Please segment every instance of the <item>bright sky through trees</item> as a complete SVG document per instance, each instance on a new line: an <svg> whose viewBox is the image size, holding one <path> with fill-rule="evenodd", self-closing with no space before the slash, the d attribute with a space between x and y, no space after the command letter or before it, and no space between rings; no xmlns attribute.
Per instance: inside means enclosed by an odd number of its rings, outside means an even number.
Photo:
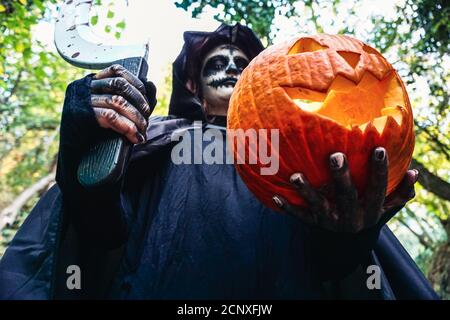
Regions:
<svg viewBox="0 0 450 320"><path fill-rule="evenodd" d="M221 24L213 18L217 10L208 10L197 19L193 19L190 13L176 7L173 1L163 0L129 0L129 5L126 7L125 0L102 0L102 10L99 14L98 24L94 28L96 33L106 38L112 43L134 43L145 42L148 38L150 42L150 66L149 77L157 84L162 83L167 67L175 58L179 52L183 43L183 32L189 30L212 31ZM359 3L360 9L354 19L360 23L362 28L369 30L371 26L369 16L375 13L383 13L386 17L395 16L394 8L396 1L385 0L377 1L364 0ZM282 41L299 33L299 28L294 21L279 16L275 19L274 27L283 31L274 33L274 43ZM115 14L113 21L126 20L126 26L119 40L114 39L113 34L104 33L107 12L111 2L111 10ZM41 22L36 28L34 34L36 38L53 47L53 21L48 22ZM324 20L325 32L334 33L343 27L338 23L332 25ZM348 0L348 6L353 6L352 2ZM299 3L300 11L303 4ZM329 14L331 20L331 10Z"/></svg>

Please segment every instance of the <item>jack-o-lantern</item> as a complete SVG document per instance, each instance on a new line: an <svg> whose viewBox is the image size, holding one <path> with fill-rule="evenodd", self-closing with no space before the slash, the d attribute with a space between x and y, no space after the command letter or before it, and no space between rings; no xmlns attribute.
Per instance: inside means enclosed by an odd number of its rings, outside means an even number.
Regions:
<svg viewBox="0 0 450 320"><path fill-rule="evenodd" d="M402 179L410 163L414 146L413 117L409 100L405 87L398 74L380 53L357 39L347 36L322 34L297 38L279 45L269 47L256 57L244 71L233 92L228 113L228 129L256 129L279 129L279 145L273 149L279 154L279 171L273 175L261 175L261 168L267 166L260 161L252 164L247 161L236 164L238 172L250 190L266 205L276 209L272 199L274 194L281 195L294 205L305 205L303 200L289 183L289 176L296 172L302 172L314 187L320 187L330 183L329 156L335 152L344 152L347 157L352 180L358 190L358 195L363 197L369 171L370 157L376 146L383 146L387 151L389 158L387 195L393 191ZM259 144L254 146L247 138L233 139L235 162L238 162L237 143L245 144L246 153L258 153Z"/></svg>

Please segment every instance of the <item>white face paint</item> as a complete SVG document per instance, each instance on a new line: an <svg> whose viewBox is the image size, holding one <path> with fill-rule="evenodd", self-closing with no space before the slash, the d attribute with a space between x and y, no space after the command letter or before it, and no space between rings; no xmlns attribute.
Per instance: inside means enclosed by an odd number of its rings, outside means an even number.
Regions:
<svg viewBox="0 0 450 320"><path fill-rule="evenodd" d="M229 45L220 45L209 52L203 61L201 73L201 89L206 110L209 115L226 115L229 101L235 85L243 70L249 63L248 59L244 53L237 47Z"/></svg>

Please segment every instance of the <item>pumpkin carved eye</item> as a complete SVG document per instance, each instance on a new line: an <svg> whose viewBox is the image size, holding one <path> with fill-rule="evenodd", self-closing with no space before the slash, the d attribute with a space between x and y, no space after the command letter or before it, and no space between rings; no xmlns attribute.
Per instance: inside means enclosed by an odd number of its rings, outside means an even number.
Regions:
<svg viewBox="0 0 450 320"><path fill-rule="evenodd" d="M354 69L358 64L360 60L360 54L358 53L343 51L337 51L338 54Z"/></svg>
<svg viewBox="0 0 450 320"><path fill-rule="evenodd" d="M327 46L323 46L313 39L309 38L302 38L296 42L289 51L288 53L289 55L302 53L307 52L312 52L322 50L324 50L328 48Z"/></svg>

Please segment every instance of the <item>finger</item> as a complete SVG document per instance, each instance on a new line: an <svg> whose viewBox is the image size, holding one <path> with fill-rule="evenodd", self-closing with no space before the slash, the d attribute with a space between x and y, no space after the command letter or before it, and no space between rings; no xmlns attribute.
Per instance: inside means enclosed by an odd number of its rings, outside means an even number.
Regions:
<svg viewBox="0 0 450 320"><path fill-rule="evenodd" d="M386 199L385 204L384 203L385 208L389 208L403 205L407 202L415 197L414 184L418 181L419 175L419 171L415 169L411 169L413 170L408 170L399 185Z"/></svg>
<svg viewBox="0 0 450 320"><path fill-rule="evenodd" d="M146 96L146 88L143 82L137 77L124 67L118 64L114 64L109 67L102 70L95 74L93 78L97 80L101 79L117 77L121 77L127 80L130 84L136 88L141 92L143 96Z"/></svg>
<svg viewBox="0 0 450 320"><path fill-rule="evenodd" d="M91 103L93 107L97 107L111 109L124 116L133 122L138 128L141 133L144 134L146 133L147 122L140 112L135 108L124 98L122 96L106 94L102 95L95 95L95 94L91 96Z"/></svg>
<svg viewBox="0 0 450 320"><path fill-rule="evenodd" d="M338 152L330 155L330 166L334 189L335 191L335 198L336 204L339 214L339 224L342 231L360 230L363 224L363 219L362 215L358 214L358 198L356 189L352 183L347 161L345 155L342 153Z"/></svg>
<svg viewBox="0 0 450 320"><path fill-rule="evenodd" d="M300 173L294 173L290 178L290 182L297 190L300 195L306 202L310 208L311 211L320 216L325 217L327 216L329 209L328 201L313 187L309 183L305 176Z"/></svg>
<svg viewBox="0 0 450 320"><path fill-rule="evenodd" d="M149 81L145 83L146 93L147 91L146 97L151 110L153 110L157 103L156 94L157 90L156 87L153 82Z"/></svg>
<svg viewBox="0 0 450 320"><path fill-rule="evenodd" d="M290 204L287 200L280 196L276 195L272 198L277 207L281 209L281 211L287 214L301 219L306 222L310 224L316 225L317 223L316 219L314 219L314 213L311 214L308 210L299 207L295 207Z"/></svg>
<svg viewBox="0 0 450 320"><path fill-rule="evenodd" d="M104 128L111 129L126 137L130 142L134 144L141 143L145 141L144 137L138 130L134 123L130 120L111 109L101 108L94 107L93 109L96 116L98 122L100 126Z"/></svg>
<svg viewBox="0 0 450 320"><path fill-rule="evenodd" d="M114 78L108 78L97 80L91 80L91 93L108 93L122 96L141 112L141 113L146 119L151 115L151 110L146 100L140 91L132 85L125 79L121 77Z"/></svg>
<svg viewBox="0 0 450 320"><path fill-rule="evenodd" d="M388 157L385 149L381 147L377 147L373 152L370 163L370 172L366 191L365 204L365 226L372 226L376 224L380 218L383 212L383 204L384 204L387 186L388 170Z"/></svg>

